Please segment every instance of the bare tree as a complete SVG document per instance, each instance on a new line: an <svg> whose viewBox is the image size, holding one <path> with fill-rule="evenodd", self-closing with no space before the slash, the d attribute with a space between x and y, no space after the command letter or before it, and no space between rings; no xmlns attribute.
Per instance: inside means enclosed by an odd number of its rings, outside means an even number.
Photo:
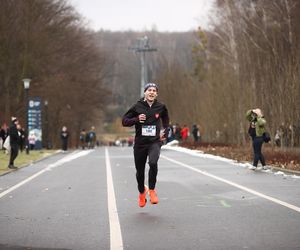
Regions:
<svg viewBox="0 0 300 250"><path fill-rule="evenodd" d="M208 44L204 50L206 59L208 64L206 78L198 81L207 81L206 92L207 96L218 95L218 101L210 107L224 117L223 124L228 123L227 129L229 133L229 141L241 143L245 141L247 126L243 118L244 111L252 107L260 107L264 110L269 122L269 128L273 135L282 123L288 132L299 126L299 75L299 31L299 21L296 17L299 12L299 2L291 0L267 1L251 1L219 0L216 5L219 18L215 25L213 30L207 32ZM296 133L292 134L289 145L294 145ZM196 61L196 68L199 72L204 65ZM207 122L208 130L216 127L213 122ZM197 48L201 48L201 37L199 41ZM220 110L217 106L220 102L223 104ZM222 124L220 120L214 120L220 125ZM209 132L212 136L214 131Z"/></svg>
<svg viewBox="0 0 300 250"><path fill-rule="evenodd" d="M1 0L1 18L0 22L1 44L0 64L1 88L1 110L3 110L5 119L9 120L10 114L16 114L25 121L25 113L22 80L24 78L32 78L30 93L33 96L37 95L49 101L49 135L54 145L59 145L59 131L63 125L67 125L73 133L75 141L81 127L93 125L100 125L106 103L110 94L104 84L108 77L107 70L111 62L104 52L99 51L94 33L83 28L80 16L76 12L66 1L49 0L41 1L36 0L12 1Z"/></svg>

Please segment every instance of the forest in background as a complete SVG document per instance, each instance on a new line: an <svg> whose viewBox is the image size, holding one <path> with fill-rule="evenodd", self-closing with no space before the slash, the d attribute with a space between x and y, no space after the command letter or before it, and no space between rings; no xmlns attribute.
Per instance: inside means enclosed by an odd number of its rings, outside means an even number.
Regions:
<svg viewBox="0 0 300 250"><path fill-rule="evenodd" d="M261 107L268 121L268 129L274 138L277 129L281 132L283 146L300 146L300 91L299 56L300 3L295 0L262 1L246 0L218 0L215 5L214 14L210 29L179 33L160 33L154 30L142 32L113 32L101 30L97 32L87 29L82 18L67 1L47 0L1 0L0 39L0 122L9 121L10 115L17 115L25 125L25 106L23 78L31 78L30 96L40 96L49 102L48 108L49 136L54 145L59 146L59 131L64 124L71 130L73 146L75 146L80 129L96 126L98 132L121 132L120 117L139 97L140 87L140 67L139 54L129 49L140 38L146 35L149 39L151 47L157 48L156 52L146 53L148 80L159 83L159 99L168 105L172 123L186 124L190 127L194 124L199 124L203 139L207 141L235 143L242 144L246 142L248 125L244 115L248 109Z"/></svg>
<svg viewBox="0 0 300 250"><path fill-rule="evenodd" d="M239 1L229 0L218 0L216 4L216 20L211 31L198 30L198 42L195 48L196 73L198 77L199 102L199 113L202 121L210 138L214 137L214 131L220 131L224 141L230 141L236 143L246 143L248 125L245 119L245 111L252 108L261 107L268 123L267 129L271 134L274 142L274 135L278 129L282 146L300 146L300 70L299 66L300 58L300 2L296 0L287 0L269 1L265 0L255 1L243 0Z"/></svg>
<svg viewBox="0 0 300 250"><path fill-rule="evenodd" d="M66 125L74 137L83 126L89 125L101 120L108 96L110 92L104 85L103 79L108 77L110 65L109 59L104 52L100 52L97 46L93 32L84 28L84 24L74 8L65 1L42 0L44 1L30 0L19 1L15 0L1 0L0 19L0 113L1 125L5 122L9 124L11 116L18 116L24 128L26 123L26 108L25 93L22 79L31 78L29 96L39 96L44 101L48 100L48 137L54 146L60 147L60 133L62 126ZM44 127L45 125L45 115L43 111L42 115ZM44 135L46 134L43 126Z"/></svg>

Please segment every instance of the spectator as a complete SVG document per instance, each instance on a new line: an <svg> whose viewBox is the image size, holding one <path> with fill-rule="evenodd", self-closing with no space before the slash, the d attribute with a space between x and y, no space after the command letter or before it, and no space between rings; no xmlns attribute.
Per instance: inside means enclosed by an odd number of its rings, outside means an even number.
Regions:
<svg viewBox="0 0 300 250"><path fill-rule="evenodd" d="M200 142L200 132L198 127L195 123L192 128L192 132L194 140L195 143Z"/></svg>
<svg viewBox="0 0 300 250"><path fill-rule="evenodd" d="M129 136L128 139L128 146L133 146L134 142L134 137L133 136Z"/></svg>
<svg viewBox="0 0 300 250"><path fill-rule="evenodd" d="M282 123L279 129L280 129L281 141L281 146L283 147L287 147L288 145L288 132L286 126L284 122L282 122Z"/></svg>
<svg viewBox="0 0 300 250"><path fill-rule="evenodd" d="M175 138L173 131L173 126L170 124L167 129L167 134L166 143L168 143L174 140Z"/></svg>
<svg viewBox="0 0 300 250"><path fill-rule="evenodd" d="M19 129L20 135L21 133L20 138L21 136L20 141L20 151L23 152L24 148L26 145L26 132L24 128L22 127Z"/></svg>
<svg viewBox="0 0 300 250"><path fill-rule="evenodd" d="M278 130L277 129L274 139L275 139L275 143L277 147L280 147L281 145L280 131Z"/></svg>
<svg viewBox="0 0 300 250"><path fill-rule="evenodd" d="M173 124L173 131L174 139L180 141L181 139L181 132L180 134L181 129L178 123L177 122L174 126Z"/></svg>
<svg viewBox="0 0 300 250"><path fill-rule="evenodd" d="M18 119L16 117L12 117L12 121L11 125L9 129L10 149L10 158L8 168L13 169L18 169L16 168L18 167L14 166L14 162L18 155L20 140L20 136L17 127L19 123Z"/></svg>
<svg viewBox="0 0 300 250"><path fill-rule="evenodd" d="M3 147L3 145L7 136L8 136L8 128L5 122L1 127L0 132L0 139L2 142L0 149L4 148Z"/></svg>
<svg viewBox="0 0 300 250"><path fill-rule="evenodd" d="M93 126L92 125L91 129L88 134L88 147L89 149L93 149L95 146L96 138L95 127Z"/></svg>
<svg viewBox="0 0 300 250"><path fill-rule="evenodd" d="M256 169L259 161L261 162L263 170L264 169L266 169L265 165L265 160L263 155L261 151L263 143L264 142L263 135L265 131L265 127L266 121L263 115L261 110L257 108L258 109L248 110L246 114L246 118L250 123L249 129L248 132L252 139L253 151L254 153L253 166L249 167L249 169L254 170Z"/></svg>
<svg viewBox="0 0 300 250"><path fill-rule="evenodd" d="M34 132L35 131L31 131L29 132L28 141L30 150L34 150L35 148L36 140L36 136Z"/></svg>
<svg viewBox="0 0 300 250"><path fill-rule="evenodd" d="M181 133L181 137L184 142L186 141L190 134L189 128L185 125L184 125L180 132Z"/></svg>
<svg viewBox="0 0 300 250"><path fill-rule="evenodd" d="M82 129L79 136L80 144L80 145L84 151L86 144L86 133L85 129Z"/></svg>
<svg viewBox="0 0 300 250"><path fill-rule="evenodd" d="M66 152L68 148L68 144L69 132L68 133L67 128L68 127L64 126L63 125L61 133L62 147L63 152Z"/></svg>

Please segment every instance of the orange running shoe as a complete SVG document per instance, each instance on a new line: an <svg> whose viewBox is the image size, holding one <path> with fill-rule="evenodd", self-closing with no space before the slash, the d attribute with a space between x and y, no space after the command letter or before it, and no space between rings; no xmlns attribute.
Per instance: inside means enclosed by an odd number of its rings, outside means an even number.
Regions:
<svg viewBox="0 0 300 250"><path fill-rule="evenodd" d="M147 201L146 196L148 191L148 187L146 185L144 188L144 193L140 194L139 195L139 205L140 207L144 207L145 206Z"/></svg>
<svg viewBox="0 0 300 250"><path fill-rule="evenodd" d="M159 200L158 198L155 190L149 190L150 200L151 204L156 204L160 201Z"/></svg>

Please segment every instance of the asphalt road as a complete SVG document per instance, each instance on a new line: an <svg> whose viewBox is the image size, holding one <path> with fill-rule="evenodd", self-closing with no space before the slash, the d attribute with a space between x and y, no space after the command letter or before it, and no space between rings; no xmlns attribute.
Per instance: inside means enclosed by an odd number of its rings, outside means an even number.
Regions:
<svg viewBox="0 0 300 250"><path fill-rule="evenodd" d="M132 147L102 147L91 151L77 151L56 155L22 169L0 177L0 250L39 249L74 249L83 250L114 249L228 249L232 250L237 249L300 249L300 179L278 175L261 171L252 171L232 163L216 159L205 158L199 155L175 151L171 149L163 149L159 163L157 190L160 201L157 205L148 204L143 208L138 207L136 183Z"/></svg>

